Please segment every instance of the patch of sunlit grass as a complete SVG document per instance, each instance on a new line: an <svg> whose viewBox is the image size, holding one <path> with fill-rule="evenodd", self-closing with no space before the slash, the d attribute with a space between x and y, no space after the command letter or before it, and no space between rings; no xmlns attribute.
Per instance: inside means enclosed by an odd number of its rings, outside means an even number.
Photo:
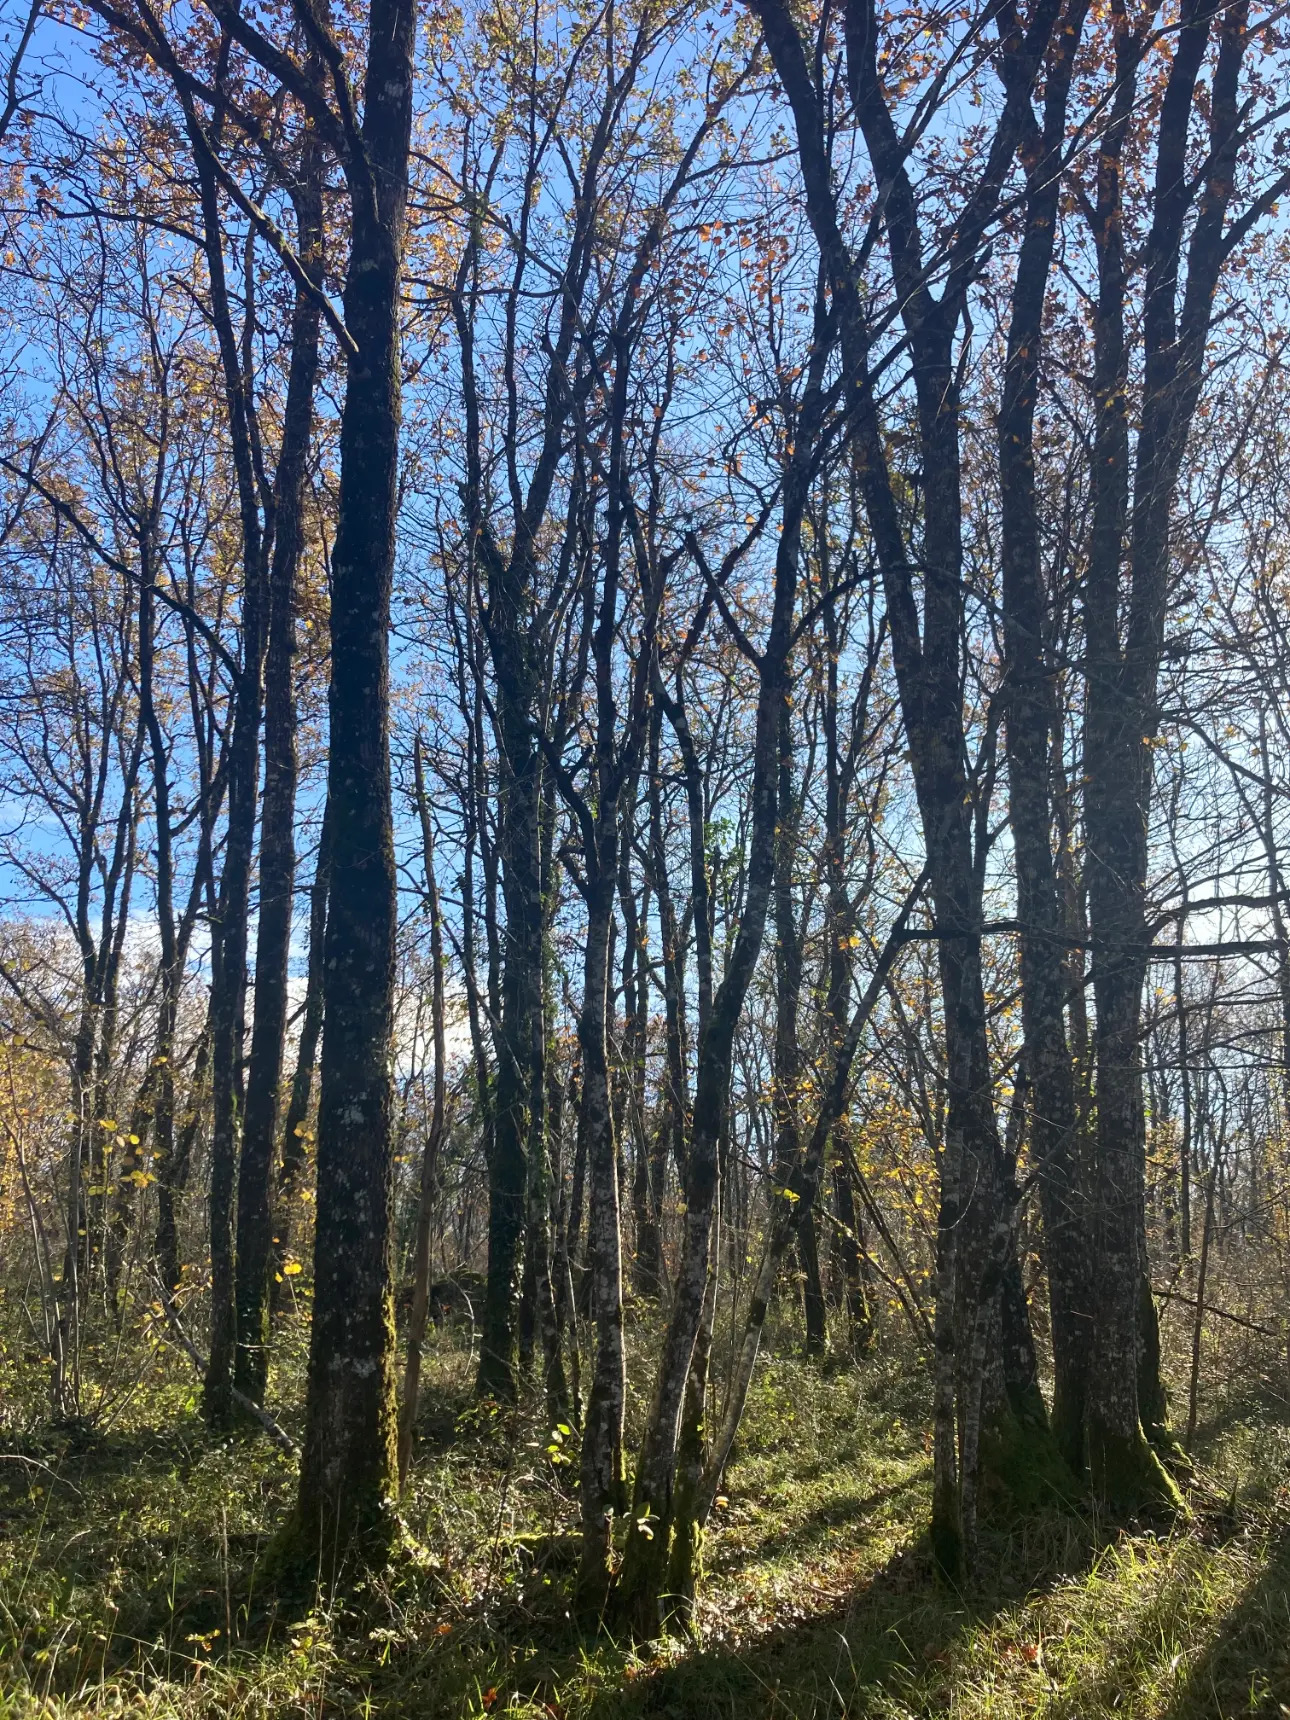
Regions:
<svg viewBox="0 0 1290 1720"><path fill-rule="evenodd" d="M800 1361L788 1332L772 1333L706 1545L697 1640L633 1645L580 1635L568 1613L578 1514L570 1469L539 1412L508 1414L472 1402L472 1356L450 1333L433 1338L425 1363L423 1420L414 1477L403 1502L407 1556L355 1590L284 1599L259 1581L265 1550L293 1497L293 1465L262 1439L212 1439L198 1418L190 1379L162 1368L109 1431L13 1437L0 1464L0 1720L136 1715L168 1720L402 1719L465 1720L506 1713L544 1720L661 1716L987 1720L1272 1716L1290 1701L1290 1435L1275 1416L1229 1418L1211 1436L1194 1522L1172 1537L1110 1532L1085 1516L1058 1511L985 1533L990 1583L962 1596L936 1584L925 1549L928 1484L926 1369L908 1353L844 1368ZM274 1400L297 1427L304 1346L289 1326L274 1377ZM633 1327L633 1379L647 1381L656 1335L646 1317Z"/></svg>

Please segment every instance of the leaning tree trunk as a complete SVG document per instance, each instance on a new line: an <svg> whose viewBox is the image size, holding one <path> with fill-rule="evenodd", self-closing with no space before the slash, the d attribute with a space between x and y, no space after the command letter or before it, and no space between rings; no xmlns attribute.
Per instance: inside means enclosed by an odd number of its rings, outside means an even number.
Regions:
<svg viewBox="0 0 1290 1720"><path fill-rule="evenodd" d="M811 420L798 425L798 441L786 475L782 529L776 559L773 610L768 640L758 663L759 684L751 791L752 811L747 880L742 914L727 968L701 1035L690 1140L683 1182L685 1201L680 1264L638 1463L619 1593L620 1615L637 1636L658 1635L669 1560L678 1441L684 1396L701 1323L718 1186L720 1145L727 1119L734 1034L761 947L774 882L780 721L789 691L788 668L803 520L818 425L820 381L825 355L822 339L813 357Z"/></svg>
<svg viewBox="0 0 1290 1720"><path fill-rule="evenodd" d="M308 1161L308 1121L311 1107L317 1051L322 1028L323 978L327 908L332 846L329 800L324 806L314 877L310 887L309 945L304 1000L294 1071L282 1126L282 1153L274 1200L275 1221L271 1262L271 1315L276 1317L285 1304L287 1276L283 1270L289 1262L294 1226L294 1208L299 1199Z"/></svg>

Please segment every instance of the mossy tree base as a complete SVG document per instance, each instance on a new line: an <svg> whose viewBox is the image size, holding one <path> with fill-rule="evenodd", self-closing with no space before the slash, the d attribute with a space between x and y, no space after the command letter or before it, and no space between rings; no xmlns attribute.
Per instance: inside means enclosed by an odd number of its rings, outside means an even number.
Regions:
<svg viewBox="0 0 1290 1720"><path fill-rule="evenodd" d="M1144 1424L1145 1435L1151 1447L1170 1475L1183 1484L1189 1484L1194 1480L1196 1471L1194 1462L1177 1437L1172 1426L1167 1422L1161 1423Z"/></svg>
<svg viewBox="0 0 1290 1720"><path fill-rule="evenodd" d="M1058 1504L1074 1504L1080 1492L1077 1476L1064 1456L1055 1431L1042 1414L1019 1415L1006 1409L982 1435L980 1495L984 1503L1008 1513L1026 1514Z"/></svg>
<svg viewBox="0 0 1290 1720"><path fill-rule="evenodd" d="M1109 1429L1094 1419L1089 1420L1089 1457L1091 1478L1095 1494L1108 1509L1118 1516L1140 1516L1168 1519L1186 1516L1186 1506L1178 1486L1140 1427L1129 1437Z"/></svg>
<svg viewBox="0 0 1290 1720"><path fill-rule="evenodd" d="M281 1593L300 1593L316 1586L349 1586L371 1573L418 1557L391 1500L358 1516L351 1514L343 1522L333 1514L323 1521L316 1513L305 1513L297 1506L269 1544L261 1570L261 1581Z"/></svg>
<svg viewBox="0 0 1290 1720"><path fill-rule="evenodd" d="M668 1566L667 1591L663 1598L663 1624L666 1629L689 1637L693 1634L692 1623L695 1597L702 1579L702 1553L705 1536L704 1528L688 1513L678 1521L673 1534Z"/></svg>
<svg viewBox="0 0 1290 1720"><path fill-rule="evenodd" d="M613 1613L619 1627L636 1642L660 1639L664 1630L664 1609L663 1602L667 1565L667 1529L645 1523L651 1534L646 1535L640 1524L629 1520L627 1533L629 1537L619 1582L613 1598ZM649 1544L644 1550L633 1549L632 1535L641 1535ZM661 1547L654 1544L660 1530L663 1537Z"/></svg>

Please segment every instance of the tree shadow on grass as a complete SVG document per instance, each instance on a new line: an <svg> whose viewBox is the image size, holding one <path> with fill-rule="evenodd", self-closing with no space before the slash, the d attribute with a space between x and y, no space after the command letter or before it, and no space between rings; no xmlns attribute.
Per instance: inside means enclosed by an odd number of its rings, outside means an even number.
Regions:
<svg viewBox="0 0 1290 1720"><path fill-rule="evenodd" d="M727 1573L756 1561L766 1561L804 1555L833 1539L835 1530L851 1526L865 1538L889 1522L892 1505L927 1479L928 1465L919 1465L903 1476L866 1493L842 1488L808 1515L787 1527L772 1521L761 1535L716 1536L704 1565L712 1573Z"/></svg>
<svg viewBox="0 0 1290 1720"><path fill-rule="evenodd" d="M1282 1527L1271 1542L1266 1564L1218 1624L1211 1639L1173 1695L1161 1720L1234 1720L1237 1716L1276 1720L1290 1714L1290 1528Z"/></svg>
<svg viewBox="0 0 1290 1720"><path fill-rule="evenodd" d="M958 1648L1007 1606L1016 1592L1036 1593L1065 1573L1054 1550L1064 1539L1056 1528L1019 1548L1015 1537L1000 1532L996 1539L1008 1548L988 1589L962 1594L937 1579L927 1533L896 1553L840 1604L771 1630L753 1642L714 1642L678 1661L643 1672L620 1689L603 1692L588 1710L595 1720L700 1720L813 1720L883 1711L886 1703L919 1715L951 1711L946 1681ZM1075 1540L1077 1563L1087 1557L1087 1535Z"/></svg>

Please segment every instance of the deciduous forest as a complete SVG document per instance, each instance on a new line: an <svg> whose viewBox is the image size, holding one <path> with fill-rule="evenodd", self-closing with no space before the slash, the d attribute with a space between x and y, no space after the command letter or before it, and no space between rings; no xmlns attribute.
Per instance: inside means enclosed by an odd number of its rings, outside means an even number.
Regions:
<svg viewBox="0 0 1290 1720"><path fill-rule="evenodd" d="M2 0L0 74L0 1716L465 1717L1205 1717L1290 1716L1290 19L1265 0Z"/></svg>

